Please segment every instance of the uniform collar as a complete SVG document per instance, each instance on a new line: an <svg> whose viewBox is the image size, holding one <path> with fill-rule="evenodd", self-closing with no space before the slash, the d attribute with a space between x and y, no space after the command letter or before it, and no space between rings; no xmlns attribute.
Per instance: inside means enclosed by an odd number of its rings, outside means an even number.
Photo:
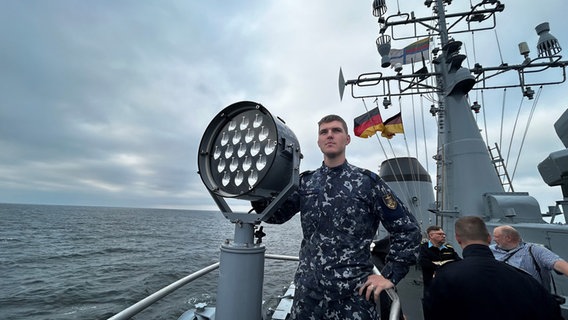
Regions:
<svg viewBox="0 0 568 320"><path fill-rule="evenodd" d="M324 162L322 160L322 164L321 168L326 171L330 171L330 172L342 170L348 166L348 162L346 159L342 164L334 167L330 167L326 166Z"/></svg>
<svg viewBox="0 0 568 320"><path fill-rule="evenodd" d="M428 248L435 247L435 245L430 241L432 240L428 240ZM439 249L443 249L447 248L445 243L443 244L439 247L437 248Z"/></svg>
<svg viewBox="0 0 568 320"><path fill-rule="evenodd" d="M521 241L518 246L515 247L507 250L508 249L502 249L504 248L500 247L496 244L494 245L494 249L495 248L501 251L506 252L516 251L519 250L526 245L526 243Z"/></svg>

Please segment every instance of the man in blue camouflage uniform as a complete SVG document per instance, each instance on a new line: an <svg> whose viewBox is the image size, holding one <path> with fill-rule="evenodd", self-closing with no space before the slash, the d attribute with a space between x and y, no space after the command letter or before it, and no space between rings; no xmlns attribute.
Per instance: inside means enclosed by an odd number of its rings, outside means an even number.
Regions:
<svg viewBox="0 0 568 320"><path fill-rule="evenodd" d="M416 263L416 252L421 238L419 226L413 216L378 175L370 171L353 166L346 161L345 150L350 141L346 123L340 116L330 115L319 121L318 145L324 156L323 164L318 170L302 173L299 187L267 222L272 223L284 223L300 211L303 234L299 256L300 260L295 277L296 288L292 310L292 319L302 320L307 319L378 319L374 300L378 300L381 290L394 287L407 273L410 265ZM372 274L373 266L370 257L370 246L381 222L390 235L390 250L381 276Z"/></svg>

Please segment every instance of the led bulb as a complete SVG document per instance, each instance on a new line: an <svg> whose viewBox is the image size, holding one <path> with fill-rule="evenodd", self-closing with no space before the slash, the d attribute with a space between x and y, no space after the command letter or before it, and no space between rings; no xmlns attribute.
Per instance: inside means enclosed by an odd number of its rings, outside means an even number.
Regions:
<svg viewBox="0 0 568 320"><path fill-rule="evenodd" d="M255 119L253 123L253 128L259 128L263 121L263 117L257 113L255 116Z"/></svg>
<svg viewBox="0 0 568 320"><path fill-rule="evenodd" d="M267 162L266 163L266 158L265 156L261 154L258 159L256 163L256 167L258 171L262 171L266 166Z"/></svg>
<svg viewBox="0 0 568 320"><path fill-rule="evenodd" d="M265 140L268 136L269 134L269 130L264 126L262 126L259 135L259 139L261 142Z"/></svg>
<svg viewBox="0 0 568 320"><path fill-rule="evenodd" d="M243 130L247 128L249 124L249 119L245 116L243 114L242 120L240 126L239 125L240 130Z"/></svg>
<svg viewBox="0 0 568 320"><path fill-rule="evenodd" d="M268 139L264 151L266 155L269 155L273 153L276 148L276 141L272 142L271 139Z"/></svg>
<svg viewBox="0 0 568 320"><path fill-rule="evenodd" d="M240 158L244 156L247 150L246 145L247 144L240 143L237 153L238 157Z"/></svg>
<svg viewBox="0 0 568 320"><path fill-rule="evenodd" d="M235 177L235 184L236 186L240 186L242 183L244 179L244 176L242 172L240 171L238 171Z"/></svg>
<svg viewBox="0 0 568 320"><path fill-rule="evenodd" d="M245 136L245 143L249 143L253 140L255 135L254 134L255 132L249 128L248 127L247 132Z"/></svg>

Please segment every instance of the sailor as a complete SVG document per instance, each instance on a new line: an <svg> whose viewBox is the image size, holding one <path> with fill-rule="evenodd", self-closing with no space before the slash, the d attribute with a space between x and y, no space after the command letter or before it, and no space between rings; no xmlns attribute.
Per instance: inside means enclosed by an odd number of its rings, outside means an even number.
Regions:
<svg viewBox="0 0 568 320"><path fill-rule="evenodd" d="M401 201L377 174L348 163L345 154L346 147L350 142L346 121L336 115L327 115L318 122L318 145L324 156L323 165L314 171L301 174L299 187L267 222L272 223L284 223L300 211L303 234L299 256L300 260L295 277L295 292L291 319L376 319L378 311L375 307L381 291L395 286L407 273L410 265L416 264L417 249L421 236L417 221ZM369 248L381 222L390 235L390 249L382 275L374 275ZM267 203L253 202L253 207L258 213Z"/></svg>
<svg viewBox="0 0 568 320"><path fill-rule="evenodd" d="M462 248L463 259L446 265L438 270L423 300L425 320L444 320L448 319L473 320L513 319L518 320L532 320L537 319L558 320L562 319L559 306L550 293L531 276L525 272L495 259L489 247L491 237L483 220L477 216L465 216L458 219L455 223L455 238Z"/></svg>
<svg viewBox="0 0 568 320"><path fill-rule="evenodd" d="M551 292L551 283L552 277L550 273L553 270L564 275L568 275L568 263L553 252L542 245L523 242L520 233L513 227L509 225L495 227L493 231L493 236L495 244L491 245L490 247L496 259L503 261L515 267L522 269L530 274Z"/></svg>
<svg viewBox="0 0 568 320"><path fill-rule="evenodd" d="M446 235L441 227L436 225L434 225L427 228L426 232L427 240L422 242L419 248L419 264L422 270L424 287L424 291L425 293L430 284L436 270L444 264L452 261L456 261L461 259L452 246L446 242Z"/></svg>

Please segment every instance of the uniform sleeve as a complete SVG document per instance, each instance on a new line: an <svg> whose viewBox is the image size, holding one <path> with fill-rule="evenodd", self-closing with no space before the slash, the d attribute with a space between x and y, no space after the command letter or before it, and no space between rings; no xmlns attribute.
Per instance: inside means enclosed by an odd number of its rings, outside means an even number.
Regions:
<svg viewBox="0 0 568 320"><path fill-rule="evenodd" d="M545 247L541 245L532 245L532 251L535 258L538 262L541 267L546 269L550 271L554 269L554 264L561 259L557 254L551 251Z"/></svg>
<svg viewBox="0 0 568 320"><path fill-rule="evenodd" d="M300 174L300 185L288 198L272 216L268 218L265 222L271 224L282 224L286 222L291 219L294 215L300 211L301 199L300 191L302 186L305 182L307 178L314 172L312 171L305 171Z"/></svg>
<svg viewBox="0 0 568 320"><path fill-rule="evenodd" d="M417 259L418 249L421 239L420 229L417 221L407 208L385 183L381 179L378 183L378 199L375 201L381 216L381 222L390 235L391 243L389 253L386 258L386 264L383 270L382 274L392 282L396 284L405 276L408 271L410 266L415 264Z"/></svg>
<svg viewBox="0 0 568 320"><path fill-rule="evenodd" d="M292 218L299 210L300 206L300 199L298 191L294 191L290 196L271 217L270 217L264 222L271 224L282 224L286 222Z"/></svg>
<svg viewBox="0 0 568 320"><path fill-rule="evenodd" d="M428 249L428 242L425 242L419 246L419 250L418 261L419 264L423 270L429 270L434 273L435 267L435 266L432 261L431 257L429 256Z"/></svg>

